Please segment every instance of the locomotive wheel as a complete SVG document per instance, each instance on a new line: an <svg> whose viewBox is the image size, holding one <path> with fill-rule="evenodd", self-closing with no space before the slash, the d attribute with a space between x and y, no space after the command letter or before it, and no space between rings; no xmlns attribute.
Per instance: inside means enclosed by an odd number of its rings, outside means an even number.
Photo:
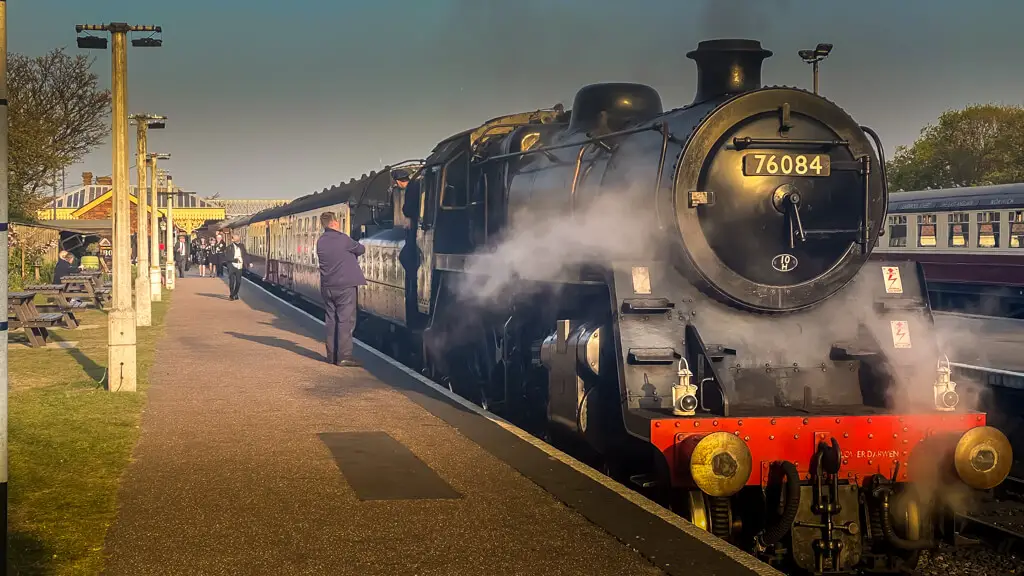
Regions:
<svg viewBox="0 0 1024 576"><path fill-rule="evenodd" d="M685 502L687 519L697 527L705 531L711 532L711 519L708 513L706 497L703 492L696 490L690 490L685 497Z"/></svg>
<svg viewBox="0 0 1024 576"><path fill-rule="evenodd" d="M711 497L699 490L691 490L682 497L682 502L675 506L691 523L721 539L731 541L740 528L734 520L730 497Z"/></svg>

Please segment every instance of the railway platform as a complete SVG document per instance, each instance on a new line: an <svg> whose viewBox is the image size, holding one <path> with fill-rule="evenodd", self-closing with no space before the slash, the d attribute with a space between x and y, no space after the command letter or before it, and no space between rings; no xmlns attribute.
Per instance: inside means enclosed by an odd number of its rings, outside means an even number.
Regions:
<svg viewBox="0 0 1024 576"><path fill-rule="evenodd" d="M934 315L939 338L947 350L952 361L992 369L1024 373L1024 320L937 311Z"/></svg>
<svg viewBox="0 0 1024 576"><path fill-rule="evenodd" d="M245 281L239 301L229 301L223 280L192 277L179 280L153 367L140 438L120 486L118 515L107 536L107 574L141 576L153 574L530 575L780 574L741 552L511 426L437 387L366 347L356 351L365 368L340 368L324 363L319 322Z"/></svg>

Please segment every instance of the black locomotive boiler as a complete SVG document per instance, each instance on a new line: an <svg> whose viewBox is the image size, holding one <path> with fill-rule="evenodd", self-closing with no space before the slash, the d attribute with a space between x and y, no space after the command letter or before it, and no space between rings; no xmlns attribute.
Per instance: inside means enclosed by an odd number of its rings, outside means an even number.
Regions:
<svg viewBox="0 0 1024 576"><path fill-rule="evenodd" d="M934 546L944 533L954 491L991 489L1006 477L1012 457L1007 439L961 399L932 333L931 313L915 263L868 261L884 221L887 201L883 150L877 136L827 99L796 88L761 86L761 63L772 54L753 40L711 40L687 55L697 63L697 90L693 104L666 112L655 89L639 84L596 84L580 89L570 112L558 108L505 116L446 139L432 151L405 191L394 191L394 228L368 238L362 265L370 283L360 292L360 335L475 401L559 442L567 442L606 472L651 494L697 525L769 561L816 573L901 570L914 565L918 551ZM628 237L640 229L647 240L531 277L531 268L515 269L486 303L465 293L501 267L494 256L536 222L574 227L571 234ZM619 206L629 217L589 225L586 215L596 206ZM559 250L535 247L538 262Z"/></svg>

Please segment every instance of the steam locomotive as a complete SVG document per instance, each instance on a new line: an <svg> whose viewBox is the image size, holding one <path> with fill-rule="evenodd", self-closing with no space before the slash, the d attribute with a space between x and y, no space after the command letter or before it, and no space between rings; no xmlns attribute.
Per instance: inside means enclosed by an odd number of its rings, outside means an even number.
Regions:
<svg viewBox="0 0 1024 576"><path fill-rule="evenodd" d="M361 263L369 284L359 289L359 336L485 407L574 450L609 474L669 505L696 525L768 561L816 574L860 571L893 572L912 567L920 551L951 535L948 522L965 493L994 488L1008 475L1013 456L1007 440L951 381L948 363L938 349L921 272L912 261L868 261L885 220L887 201L884 154L879 137L826 98L792 87L761 87L761 65L772 53L753 40L709 40L687 55L698 67L694 103L666 112L654 88L630 83L594 84L579 90L571 111L556 108L503 116L441 141L427 158L402 165L413 174L408 188L397 187L389 169L231 224L243 234L260 279L315 304L320 299L314 249L320 211L335 210L348 232L367 246ZM485 304L465 297L501 265L501 245L535 222L564 223L572 235L624 237L640 232L653 239L531 277L531 267L517 268ZM606 201L635 213L610 229L568 226L578 216Z"/></svg>

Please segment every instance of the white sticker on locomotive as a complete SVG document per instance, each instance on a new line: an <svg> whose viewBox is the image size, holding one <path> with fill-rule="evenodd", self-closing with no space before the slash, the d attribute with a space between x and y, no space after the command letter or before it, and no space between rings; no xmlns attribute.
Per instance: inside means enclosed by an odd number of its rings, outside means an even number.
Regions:
<svg viewBox="0 0 1024 576"><path fill-rule="evenodd" d="M882 267L883 277L886 288L886 292L890 294L903 294L903 288L899 268L894 266L885 266L887 267Z"/></svg>
<svg viewBox="0 0 1024 576"><path fill-rule="evenodd" d="M632 279L633 289L635 294L651 294L651 286L649 270L647 267L632 267Z"/></svg>
<svg viewBox="0 0 1024 576"><path fill-rule="evenodd" d="M907 349L911 348L911 339L909 327L909 323L905 321L890 321L892 336L895 349Z"/></svg>
<svg viewBox="0 0 1024 576"><path fill-rule="evenodd" d="M799 263L795 256L788 254L779 254L774 257L772 261L772 267L779 272L789 272L795 269Z"/></svg>

